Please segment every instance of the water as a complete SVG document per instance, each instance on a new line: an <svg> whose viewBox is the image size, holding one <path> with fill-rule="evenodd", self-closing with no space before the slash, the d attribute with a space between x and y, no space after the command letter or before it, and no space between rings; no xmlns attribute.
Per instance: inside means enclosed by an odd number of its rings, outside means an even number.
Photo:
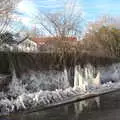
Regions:
<svg viewBox="0 0 120 120"><path fill-rule="evenodd" d="M35 113L18 114L14 114L10 116L2 117L1 116L0 120L120 120L120 91L109 94L103 95L102 96L87 100L74 103L58 107L42 111L34 112Z"/></svg>

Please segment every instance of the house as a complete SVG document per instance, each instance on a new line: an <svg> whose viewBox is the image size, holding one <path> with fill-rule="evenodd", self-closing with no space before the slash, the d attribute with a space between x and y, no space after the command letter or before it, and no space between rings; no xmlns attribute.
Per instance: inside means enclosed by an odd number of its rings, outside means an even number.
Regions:
<svg viewBox="0 0 120 120"><path fill-rule="evenodd" d="M37 43L33 41L29 38L28 38L22 42L21 43L17 45L18 50L21 51L29 52L32 51L37 51Z"/></svg>
<svg viewBox="0 0 120 120"><path fill-rule="evenodd" d="M37 44L37 48L41 51L49 51L53 50L55 45L54 46L55 39L51 37L43 37L39 38L31 38L31 40Z"/></svg>

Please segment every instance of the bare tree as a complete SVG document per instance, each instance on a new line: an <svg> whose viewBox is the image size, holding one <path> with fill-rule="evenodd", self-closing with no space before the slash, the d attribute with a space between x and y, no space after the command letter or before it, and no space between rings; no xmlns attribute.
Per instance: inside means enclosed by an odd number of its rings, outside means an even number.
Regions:
<svg viewBox="0 0 120 120"><path fill-rule="evenodd" d="M48 33L49 35L54 36L59 36L60 38L64 38L68 36L80 36L81 32L82 19L82 15L80 7L78 3L74 1L70 2L70 1L65 4L64 9L58 12L54 12L45 14L41 17L39 17L39 21L38 19L40 25L43 30L44 31Z"/></svg>
<svg viewBox="0 0 120 120"><path fill-rule="evenodd" d="M11 19L11 16L12 12L14 9L16 5L20 0L0 0L0 33L5 32L8 25Z"/></svg>
<svg viewBox="0 0 120 120"><path fill-rule="evenodd" d="M13 21L14 17L13 19L13 11L18 3L21 1L19 0L0 0L0 34L3 35L4 35L5 38L5 39L9 39L8 36L5 36L6 34L3 33L9 32L7 31L11 21ZM3 43L3 39L0 39L0 42Z"/></svg>

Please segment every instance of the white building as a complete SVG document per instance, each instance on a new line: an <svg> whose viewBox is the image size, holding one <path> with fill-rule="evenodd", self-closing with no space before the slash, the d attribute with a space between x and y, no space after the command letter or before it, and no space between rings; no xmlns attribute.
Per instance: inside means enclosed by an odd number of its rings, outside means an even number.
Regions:
<svg viewBox="0 0 120 120"><path fill-rule="evenodd" d="M17 47L18 49L18 51L31 52L36 52L37 50L37 43L34 42L28 38L29 39L27 39L19 44Z"/></svg>

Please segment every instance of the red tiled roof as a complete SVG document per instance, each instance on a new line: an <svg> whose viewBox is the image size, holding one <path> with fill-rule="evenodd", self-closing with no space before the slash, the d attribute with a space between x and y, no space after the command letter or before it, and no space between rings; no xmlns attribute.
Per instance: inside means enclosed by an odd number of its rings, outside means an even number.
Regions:
<svg viewBox="0 0 120 120"><path fill-rule="evenodd" d="M42 38L32 38L32 42L33 41L39 45L45 44L46 41Z"/></svg>
<svg viewBox="0 0 120 120"><path fill-rule="evenodd" d="M33 37L35 38L30 38L39 45L42 45L48 43L50 41L59 40L59 37L43 37L39 38L37 37ZM66 37L65 40L70 41L77 41L77 38L75 37Z"/></svg>

